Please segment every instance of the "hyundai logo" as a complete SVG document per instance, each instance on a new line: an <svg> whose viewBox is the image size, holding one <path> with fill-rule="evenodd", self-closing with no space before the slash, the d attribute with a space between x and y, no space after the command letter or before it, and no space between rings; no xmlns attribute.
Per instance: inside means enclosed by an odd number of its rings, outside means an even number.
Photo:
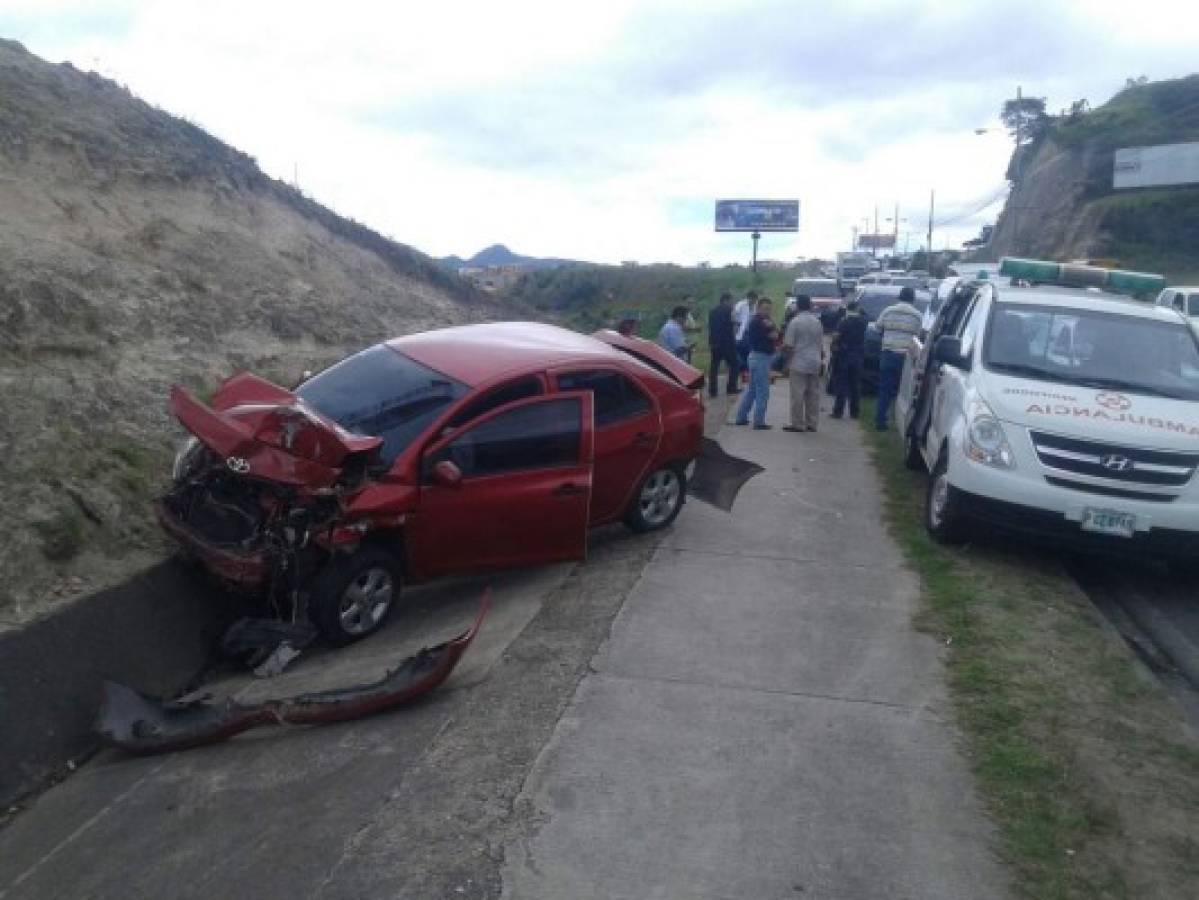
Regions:
<svg viewBox="0 0 1199 900"><path fill-rule="evenodd" d="M236 474L247 474L250 470L250 464L246 459L239 457L229 457L226 461L227 467Z"/></svg>
<svg viewBox="0 0 1199 900"><path fill-rule="evenodd" d="M1125 456L1118 454L1108 454L1100 457L1100 464L1105 468L1114 472L1122 473L1131 471L1135 466L1134 461Z"/></svg>

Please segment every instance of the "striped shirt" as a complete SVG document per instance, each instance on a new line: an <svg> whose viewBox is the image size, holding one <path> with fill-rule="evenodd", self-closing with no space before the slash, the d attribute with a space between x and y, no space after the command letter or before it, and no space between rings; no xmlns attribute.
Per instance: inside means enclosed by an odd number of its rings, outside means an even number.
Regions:
<svg viewBox="0 0 1199 900"><path fill-rule="evenodd" d="M912 337L921 331L923 314L910 303L900 302L886 308L879 316L876 322L877 328L883 332L882 351L907 352Z"/></svg>

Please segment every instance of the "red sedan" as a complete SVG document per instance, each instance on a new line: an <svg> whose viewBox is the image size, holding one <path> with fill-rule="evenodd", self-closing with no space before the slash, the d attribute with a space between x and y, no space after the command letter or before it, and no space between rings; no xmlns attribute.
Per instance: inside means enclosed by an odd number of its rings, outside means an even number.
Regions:
<svg viewBox="0 0 1199 900"><path fill-rule="evenodd" d="M350 356L290 391L246 373L225 381L208 407L181 386L172 390L170 409L195 437L176 458L173 486L157 505L164 529L219 578L243 589L266 593L279 608L306 613L333 643L349 643L378 630L399 595L401 579L422 580L449 573L583 559L588 527L618 520L639 531L661 528L675 520L685 499L686 468L699 452L703 426L702 374L650 342L605 331L590 337L548 325L510 322L450 328L391 340Z"/></svg>

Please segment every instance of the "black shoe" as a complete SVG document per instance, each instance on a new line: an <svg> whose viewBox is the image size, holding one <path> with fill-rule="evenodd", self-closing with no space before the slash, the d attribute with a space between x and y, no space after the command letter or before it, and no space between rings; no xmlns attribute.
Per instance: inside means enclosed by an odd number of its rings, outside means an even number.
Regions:
<svg viewBox="0 0 1199 900"><path fill-rule="evenodd" d="M807 432L813 432L811 433L817 432L817 428L809 426L806 429Z"/></svg>
<svg viewBox="0 0 1199 900"><path fill-rule="evenodd" d="M787 425L782 427L783 431L795 433L802 432L805 430L802 428Z"/></svg>
<svg viewBox="0 0 1199 900"><path fill-rule="evenodd" d="M739 388L734 388L726 391L727 395L732 396L737 395L741 393L743 389Z"/></svg>
<svg viewBox="0 0 1199 900"><path fill-rule="evenodd" d="M858 420L860 418L859 413L850 413L850 418L854 420Z"/></svg>
<svg viewBox="0 0 1199 900"><path fill-rule="evenodd" d="M843 414L837 413L833 413L828 416L832 419L839 420L843 418Z"/></svg>
<svg viewBox="0 0 1199 900"><path fill-rule="evenodd" d="M771 430L773 426L766 424L758 425L756 424L753 426L754 430Z"/></svg>

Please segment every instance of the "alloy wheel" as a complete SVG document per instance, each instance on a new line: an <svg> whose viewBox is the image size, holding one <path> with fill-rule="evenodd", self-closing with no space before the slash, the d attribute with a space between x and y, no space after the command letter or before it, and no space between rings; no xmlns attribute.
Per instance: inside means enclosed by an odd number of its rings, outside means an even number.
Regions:
<svg viewBox="0 0 1199 900"><path fill-rule="evenodd" d="M671 517L679 500L681 487L677 473L670 469L663 468L653 473L646 481L642 488L639 500L641 515L646 524L652 527L662 525Z"/></svg>
<svg viewBox="0 0 1199 900"><path fill-rule="evenodd" d="M390 573L382 567L374 566L364 570L345 587L339 607L339 615L342 628L349 634L360 635L372 631L388 611L394 596L394 584Z"/></svg>

